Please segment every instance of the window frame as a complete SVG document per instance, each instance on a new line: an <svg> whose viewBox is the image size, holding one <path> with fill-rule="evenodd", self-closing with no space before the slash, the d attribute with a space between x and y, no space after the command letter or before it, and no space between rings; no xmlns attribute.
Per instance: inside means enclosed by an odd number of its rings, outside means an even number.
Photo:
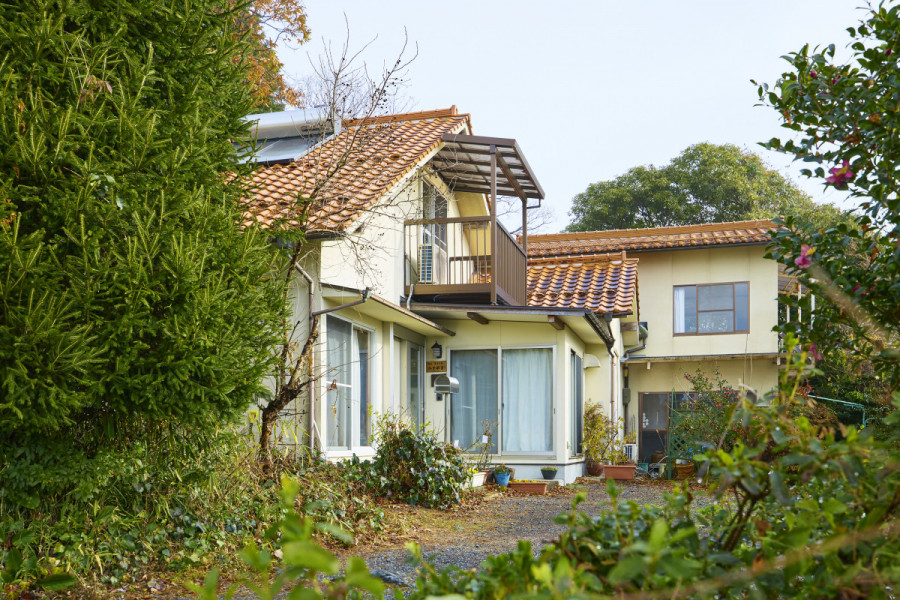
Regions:
<svg viewBox="0 0 900 600"><path fill-rule="evenodd" d="M740 281L722 282L698 284L683 284L673 285L672 332L673 336L699 336L745 334L750 333L750 281ZM695 288L695 304L696 326L695 331L677 332L677 307L675 301L675 289L680 288L691 288ZM705 287L728 286L732 287L732 309L727 309L701 310L699 288ZM727 312L732 312L732 330L728 331L700 332L700 313ZM746 312L747 329L736 330L738 309L737 304L736 286L740 284L747 284L747 300Z"/></svg>
<svg viewBox="0 0 900 600"><path fill-rule="evenodd" d="M497 393L496 438L497 452L490 455L494 457L525 457L544 458L556 456L556 446L558 442L556 405L557 399L557 345L553 344L494 346L462 347L448 349L448 360L447 373L452 373L453 352L497 350ZM502 367L503 363L502 357L505 350L528 350L531 349L551 349L550 374L550 388L551 392L550 405L551 420L550 424L551 440L551 450L538 452L528 451L505 451L503 447L503 385L502 381L503 373ZM452 420L450 403L446 403L445 412L445 417L447 425L445 429L448 443L452 443Z"/></svg>
<svg viewBox="0 0 900 600"><path fill-rule="evenodd" d="M328 335L328 322L333 319L344 322L350 326L350 406L349 410L350 442L349 446L334 446L330 437L330 429L327 425L330 403L328 399L328 377L324 382L326 388L323 395L323 405L326 411L324 439L325 451L331 453L345 453L360 449L372 449L372 421L370 417L375 411L373 400L374 379L378 370L375 346L375 329L339 315L329 314L326 319L325 336L326 373L331 370L327 363L328 349L327 343ZM359 444L364 425L361 421L361 406L363 383L359 379L362 371L352 366L359 363L359 344L356 337L359 331L368 337L365 386L367 403L366 436L368 444L364 445ZM343 386L349 384L337 384Z"/></svg>

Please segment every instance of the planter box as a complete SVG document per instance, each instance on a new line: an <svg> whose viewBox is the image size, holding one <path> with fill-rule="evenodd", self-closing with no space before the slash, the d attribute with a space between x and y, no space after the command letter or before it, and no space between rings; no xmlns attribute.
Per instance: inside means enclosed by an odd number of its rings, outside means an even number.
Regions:
<svg viewBox="0 0 900 600"><path fill-rule="evenodd" d="M604 474L607 479L622 480L634 480L635 465L603 465Z"/></svg>
<svg viewBox="0 0 900 600"><path fill-rule="evenodd" d="M487 471L480 471L471 475L469 481L469 487L472 488L482 487L485 483L485 480L488 473Z"/></svg>
<svg viewBox="0 0 900 600"><path fill-rule="evenodd" d="M534 495L542 495L546 494L548 483L545 481L510 481L507 488L509 489Z"/></svg>

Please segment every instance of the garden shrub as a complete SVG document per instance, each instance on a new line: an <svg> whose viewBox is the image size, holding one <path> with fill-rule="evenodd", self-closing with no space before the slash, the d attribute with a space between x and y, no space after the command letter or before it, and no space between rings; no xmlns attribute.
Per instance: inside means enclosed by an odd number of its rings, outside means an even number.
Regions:
<svg viewBox="0 0 900 600"><path fill-rule="evenodd" d="M370 464L362 463L354 458L355 467L364 473L370 489L378 494L414 505L439 508L446 507L459 503L470 473L462 451L439 440L436 434L427 427L415 427L398 416L387 414L378 418L375 429L377 452Z"/></svg>
<svg viewBox="0 0 900 600"><path fill-rule="evenodd" d="M80 481L68 475L72 470L55 466L67 458L54 442L34 443L25 448L0 447L0 465L4 484L0 501L0 530L11 547L0 553L0 578L18 593L31 588L49 576L65 573L78 576L82 584L127 585L147 573L175 572L194 565L234 561L234 551L253 539L267 544L262 534L282 517L276 486L259 475L253 440L226 427L209 432L145 423L138 440L122 439L114 447L102 445L92 458L88 453L73 455L86 475ZM323 542L353 542L382 530L384 515L347 469L328 463L318 454L297 453L278 455L277 470L304 479L303 490L297 496L298 509L316 521L346 531L336 538L328 529L316 530Z"/></svg>

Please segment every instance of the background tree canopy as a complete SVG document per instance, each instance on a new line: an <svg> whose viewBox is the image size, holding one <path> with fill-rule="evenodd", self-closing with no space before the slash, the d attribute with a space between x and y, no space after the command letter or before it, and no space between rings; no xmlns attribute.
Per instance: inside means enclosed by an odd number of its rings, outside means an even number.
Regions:
<svg viewBox="0 0 900 600"><path fill-rule="evenodd" d="M701 143L689 147L665 166L638 166L613 180L595 183L574 198L571 213L573 220L566 231L584 231L656 227L732 221L790 215L800 216L826 227L842 219L840 211L830 204L816 204L809 196L764 163L759 156L732 145Z"/></svg>

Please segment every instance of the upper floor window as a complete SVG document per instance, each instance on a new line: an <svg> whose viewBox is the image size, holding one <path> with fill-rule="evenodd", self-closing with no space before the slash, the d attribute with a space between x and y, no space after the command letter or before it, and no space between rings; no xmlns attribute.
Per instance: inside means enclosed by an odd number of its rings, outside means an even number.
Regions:
<svg viewBox="0 0 900 600"><path fill-rule="evenodd" d="M427 182L423 182L423 217L428 220L445 219L448 217L448 201L433 185ZM447 223L439 223L437 224L427 224L424 228L424 243L429 244L437 244L441 249L446 249L447 243Z"/></svg>
<svg viewBox="0 0 900 600"><path fill-rule="evenodd" d="M749 285L746 281L736 283L674 286L674 333L687 335L696 334L711 334L745 332L749 331Z"/></svg>

